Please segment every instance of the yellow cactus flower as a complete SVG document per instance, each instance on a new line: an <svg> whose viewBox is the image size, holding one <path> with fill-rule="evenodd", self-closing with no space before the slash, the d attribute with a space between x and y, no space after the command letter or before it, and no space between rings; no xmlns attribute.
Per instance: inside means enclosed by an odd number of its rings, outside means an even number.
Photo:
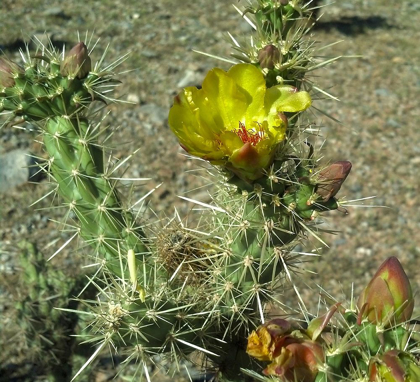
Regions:
<svg viewBox="0 0 420 382"><path fill-rule="evenodd" d="M263 175L263 170L272 164L278 146L285 138L287 119L282 112L296 112L304 110L311 105L311 99L308 93L287 85L280 85L269 88L266 87L264 77L260 70L251 64L236 64L227 73L218 67L209 71L200 89L193 87L186 88L177 95L169 114L169 124L184 149L190 154L205 159L216 165L223 165L241 178L250 181L257 179Z"/></svg>

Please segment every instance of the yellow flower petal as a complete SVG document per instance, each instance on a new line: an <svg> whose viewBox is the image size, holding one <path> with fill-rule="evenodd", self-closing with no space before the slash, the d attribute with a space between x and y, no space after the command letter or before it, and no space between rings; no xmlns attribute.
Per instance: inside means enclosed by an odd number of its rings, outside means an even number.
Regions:
<svg viewBox="0 0 420 382"><path fill-rule="evenodd" d="M244 123L249 126L255 121L261 122L259 121L264 111L263 107L266 89L266 85L263 74L261 72L257 67L247 64L239 64L232 67L227 74L244 90L248 93L251 101L248 106L245 115Z"/></svg>
<svg viewBox="0 0 420 382"><path fill-rule="evenodd" d="M267 125L270 126L268 130L268 133L273 141L277 143L282 141L285 137L285 133L287 128L287 126L283 119L280 117L278 113L273 113L275 114L269 114L267 118Z"/></svg>
<svg viewBox="0 0 420 382"><path fill-rule="evenodd" d="M199 90L195 89L198 91L194 95L194 104L197 109L198 119L200 123L200 129L206 129L207 135L203 134L202 135L207 137L210 139L214 139L214 136L223 132L225 129L223 122L220 117L219 109L214 104L210 102L206 94L203 90Z"/></svg>
<svg viewBox="0 0 420 382"><path fill-rule="evenodd" d="M224 154L220 153L218 143L214 139L214 135L211 130L200 120L199 108L197 108L193 101L199 90L195 88L187 88L177 96L174 104L169 114L168 121L171 128L177 136L182 146L192 155L203 157L207 157L209 160L214 159L220 159ZM191 125L196 128L191 129Z"/></svg>
<svg viewBox="0 0 420 382"><path fill-rule="evenodd" d="M218 118L216 122L227 130L233 130L237 128L240 121L244 123L245 112L252 99L244 90L239 87L233 79L229 77L227 73L220 69L214 67L207 75L203 83L202 89L205 93L210 103L214 106L218 113Z"/></svg>
<svg viewBox="0 0 420 382"><path fill-rule="evenodd" d="M270 113L281 112L296 112L305 110L311 106L311 100L310 96L307 92L303 91L298 92L297 89L291 86L283 85L279 85L267 89L265 99L265 106L266 112Z"/></svg>
<svg viewBox="0 0 420 382"><path fill-rule="evenodd" d="M221 148L221 149L225 151L227 155L231 155L233 151L240 149L244 144L241 139L235 132L231 131L224 131L219 137L220 142L222 143Z"/></svg>

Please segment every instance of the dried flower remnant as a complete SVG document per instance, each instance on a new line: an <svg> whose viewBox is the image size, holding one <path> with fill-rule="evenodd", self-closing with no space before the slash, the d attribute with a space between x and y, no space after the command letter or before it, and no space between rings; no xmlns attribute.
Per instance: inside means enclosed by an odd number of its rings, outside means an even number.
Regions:
<svg viewBox="0 0 420 382"><path fill-rule="evenodd" d="M409 353L394 349L386 352L381 356L372 359L369 365L369 382L380 382L384 381L389 382L409 382L420 381L420 368Z"/></svg>
<svg viewBox="0 0 420 382"><path fill-rule="evenodd" d="M278 318L269 321L252 332L248 338L247 353L253 357L261 361L272 361L263 371L264 375L277 376L280 380L292 382L296 380L308 382L313 382L318 374L318 368L320 364L323 364L325 356L322 346L308 337L305 332L295 328L286 320Z"/></svg>

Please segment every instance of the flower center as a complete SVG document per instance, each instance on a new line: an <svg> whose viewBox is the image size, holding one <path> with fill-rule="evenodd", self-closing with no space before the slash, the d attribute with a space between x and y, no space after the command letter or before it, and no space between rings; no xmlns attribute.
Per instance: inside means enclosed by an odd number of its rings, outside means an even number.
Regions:
<svg viewBox="0 0 420 382"><path fill-rule="evenodd" d="M246 125L241 122L239 122L239 128L232 131L234 132L238 135L244 144L249 143L254 146L264 138L264 131L261 126L262 125L258 124L258 130L253 129L247 130L245 126Z"/></svg>

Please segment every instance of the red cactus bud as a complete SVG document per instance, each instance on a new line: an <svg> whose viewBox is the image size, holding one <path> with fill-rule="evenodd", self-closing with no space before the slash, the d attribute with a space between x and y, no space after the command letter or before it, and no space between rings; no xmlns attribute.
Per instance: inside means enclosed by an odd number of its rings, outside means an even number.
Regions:
<svg viewBox="0 0 420 382"><path fill-rule="evenodd" d="M265 69L263 68L273 69L275 65L276 64L280 62L281 54L279 50L276 46L272 45L266 45L265 47L261 49L258 53L258 60L261 68Z"/></svg>
<svg viewBox="0 0 420 382"><path fill-rule="evenodd" d="M363 318L374 324L380 324L385 326L389 324L398 324L409 320L413 312L414 306L413 294L409 280L400 263L396 257L390 257L382 264L360 296L358 301L359 315L359 324Z"/></svg>
<svg viewBox="0 0 420 382"><path fill-rule="evenodd" d="M395 349L393 349L383 354L382 356L373 358L369 365L369 381L372 382L380 381L395 382L399 382L418 381L420 376L420 368L414 358L408 353Z"/></svg>
<svg viewBox="0 0 420 382"><path fill-rule="evenodd" d="M86 77L91 70L91 59L88 54L88 50L86 46L83 42L79 42L66 54L64 59L61 63L60 68L60 73L64 76L69 76L76 77L81 79Z"/></svg>
<svg viewBox="0 0 420 382"><path fill-rule="evenodd" d="M333 163L329 166L319 172L318 177L318 182L316 192L322 199L326 203L330 198L335 196L338 192L351 170L352 164L348 161L339 161Z"/></svg>
<svg viewBox="0 0 420 382"><path fill-rule="evenodd" d="M23 73L23 69L20 66L13 62L3 57L0 57L0 86L5 88L12 87L16 84L15 83L14 77L18 75L19 73Z"/></svg>

